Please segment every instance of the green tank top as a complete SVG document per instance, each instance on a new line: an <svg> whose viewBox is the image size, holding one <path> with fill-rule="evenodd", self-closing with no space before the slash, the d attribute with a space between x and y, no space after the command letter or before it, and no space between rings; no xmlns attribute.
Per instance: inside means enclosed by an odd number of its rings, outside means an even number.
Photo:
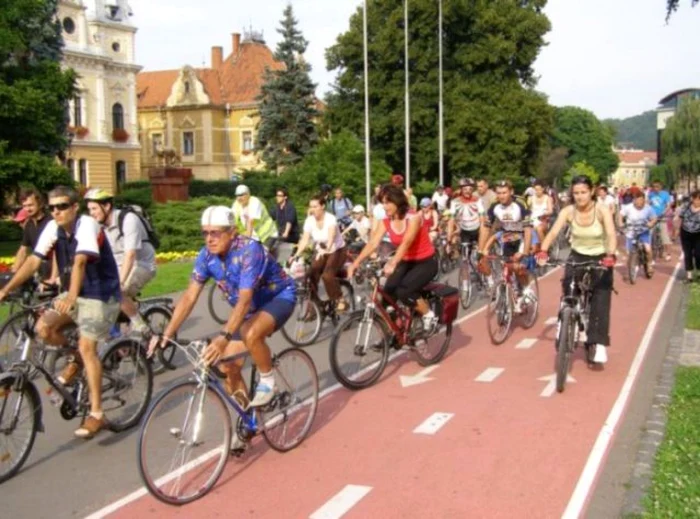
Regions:
<svg viewBox="0 0 700 519"><path fill-rule="evenodd" d="M574 208L571 224L571 249L582 255L594 256L601 255L606 253L606 239L604 227L598 218L597 207L594 205L594 219L593 223L587 226L582 225L577 222L577 210Z"/></svg>
<svg viewBox="0 0 700 519"><path fill-rule="evenodd" d="M270 238L277 236L277 230L275 222L270 216L264 204L260 200L255 197L251 197L249 204L259 204L261 209L260 218L255 220L253 231L253 237L263 243L264 243ZM240 233L244 233L246 229L246 219L243 215L248 208L243 208L240 203L236 199L232 208L234 216L234 221L237 228Z"/></svg>

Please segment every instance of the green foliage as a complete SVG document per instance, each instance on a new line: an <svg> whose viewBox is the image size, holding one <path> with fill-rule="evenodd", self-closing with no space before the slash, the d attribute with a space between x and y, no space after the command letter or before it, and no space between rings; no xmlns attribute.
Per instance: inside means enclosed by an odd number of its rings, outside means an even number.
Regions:
<svg viewBox="0 0 700 519"><path fill-rule="evenodd" d="M569 168L578 162L585 161L600 175L605 178L616 170L619 162L617 155L612 151L613 143L613 137L607 127L590 111L576 107L556 108L555 119L555 128L552 140L552 148L563 147L569 150L567 161Z"/></svg>
<svg viewBox="0 0 700 519"><path fill-rule="evenodd" d="M675 114L668 120L666 128L662 135L662 147L664 163L668 166L675 179L686 182L690 187L690 183L700 172L700 100L693 100L689 99L681 101Z"/></svg>
<svg viewBox="0 0 700 519"><path fill-rule="evenodd" d="M200 221L201 215L205 208L211 205L220 205L231 206L231 200L224 197L203 197L184 202L169 202L165 204L152 204L150 211L156 231L161 241L161 245L159 250L167 252L179 252L199 249L202 244Z"/></svg>
<svg viewBox="0 0 700 519"><path fill-rule="evenodd" d="M628 144L635 148L650 151L656 151L657 147L657 118L655 110L650 110L641 114L631 117L623 119L607 119L603 121L604 124L612 126L615 130L615 135L614 142L621 144Z"/></svg>
<svg viewBox="0 0 700 519"><path fill-rule="evenodd" d="M9 219L5 219L0 221L0 236L3 242L14 242L18 241L22 239L22 229L17 223ZM4 256L1 253L0 256ZM16 250L12 253L16 252Z"/></svg>
<svg viewBox="0 0 700 519"><path fill-rule="evenodd" d="M569 154L569 150L563 147L559 147L557 148L548 148L545 153L538 178L558 188L564 174L567 170L567 158Z"/></svg>
<svg viewBox="0 0 700 519"><path fill-rule="evenodd" d="M591 180L593 184L598 184L600 177L599 173L591 166L584 161L580 161L573 165L565 174L563 180L565 186L569 186L573 177L582 175L587 177Z"/></svg>
<svg viewBox="0 0 700 519"><path fill-rule="evenodd" d="M664 186L674 186L676 182L675 176L673 172L666 164L652 166L650 170L649 181L651 183L657 181L661 182Z"/></svg>
<svg viewBox="0 0 700 519"><path fill-rule="evenodd" d="M57 0L5 0L0 11L0 201L15 190L21 181L31 183L44 190L58 183L70 184L72 181L67 171L56 164L56 156L62 157L67 144L66 133L67 120L66 113L67 102L73 94L75 74L71 71L62 71L60 65L62 42L59 23L56 19Z"/></svg>
<svg viewBox="0 0 700 519"><path fill-rule="evenodd" d="M298 21L294 18L291 4L287 4L278 32L282 37L274 55L275 59L285 65L281 70L266 70L264 83L258 98L260 102L260 120L257 137L258 141L256 147L263 151L263 159L269 168L276 171L297 163L310 152L318 141L318 135L314 119L319 115L316 109L315 86L309 74L312 67L302 58L308 44L297 27Z"/></svg>
<svg viewBox="0 0 700 519"><path fill-rule="evenodd" d="M680 0L666 0L667 5L667 9L666 22L670 20L671 15L679 9ZM691 6L694 7L700 2L700 0L691 0Z"/></svg>
<svg viewBox="0 0 700 519"><path fill-rule="evenodd" d="M148 180L138 180L140 181L136 181L128 182L122 185L122 191L126 190L143 188L150 187L152 183Z"/></svg>
<svg viewBox="0 0 700 519"><path fill-rule="evenodd" d="M532 89L536 83L533 65L551 25L542 10L547 0L509 1L476 0L468 2L444 2L443 13L445 168L447 178L465 177L512 178L533 173L551 129L552 114L545 97ZM373 155L381 157L396 171L405 171L404 74L403 1L375 0L368 7L370 135ZM409 5L409 73L411 100L411 180L436 180L438 175L438 2L431 0L412 0ZM327 98L326 122L333 132L346 128L357 135L364 135L364 89L362 12L360 7L351 18L348 31L338 37L336 44L327 50L327 68L338 72L335 90Z"/></svg>
<svg viewBox="0 0 700 519"><path fill-rule="evenodd" d="M119 194L115 196L115 206L132 205L137 205L149 211L153 203L151 186L147 187L125 189Z"/></svg>

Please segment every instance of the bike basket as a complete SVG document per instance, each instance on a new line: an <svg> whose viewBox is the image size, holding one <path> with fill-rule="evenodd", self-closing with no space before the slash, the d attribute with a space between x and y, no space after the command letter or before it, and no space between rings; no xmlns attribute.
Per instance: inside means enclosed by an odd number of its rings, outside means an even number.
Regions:
<svg viewBox="0 0 700 519"><path fill-rule="evenodd" d="M436 301L436 306L435 311L440 324L450 324L456 319L459 305L459 290L449 285L435 283L427 286L426 289L431 291Z"/></svg>

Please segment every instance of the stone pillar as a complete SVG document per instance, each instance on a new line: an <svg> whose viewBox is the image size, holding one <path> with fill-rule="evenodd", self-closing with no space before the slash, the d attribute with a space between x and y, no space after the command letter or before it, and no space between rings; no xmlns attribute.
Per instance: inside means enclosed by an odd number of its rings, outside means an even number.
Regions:
<svg viewBox="0 0 700 519"><path fill-rule="evenodd" d="M165 203L169 201L187 201L189 196L189 185L193 175L191 168L186 168L169 166L149 168L149 177L152 187L152 196L154 201L160 203Z"/></svg>

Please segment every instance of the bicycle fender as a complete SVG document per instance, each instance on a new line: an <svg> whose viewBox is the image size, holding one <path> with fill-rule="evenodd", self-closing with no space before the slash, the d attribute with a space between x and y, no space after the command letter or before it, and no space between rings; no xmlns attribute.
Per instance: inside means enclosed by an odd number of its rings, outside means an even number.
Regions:
<svg viewBox="0 0 700 519"><path fill-rule="evenodd" d="M32 399L38 414L38 421L37 432L44 432L45 430L43 422L43 412L41 398L38 390L36 386L33 382L26 380L26 376L24 374L12 371L8 371L0 374L0 387L12 386L13 387L19 384L27 387L29 396Z"/></svg>

